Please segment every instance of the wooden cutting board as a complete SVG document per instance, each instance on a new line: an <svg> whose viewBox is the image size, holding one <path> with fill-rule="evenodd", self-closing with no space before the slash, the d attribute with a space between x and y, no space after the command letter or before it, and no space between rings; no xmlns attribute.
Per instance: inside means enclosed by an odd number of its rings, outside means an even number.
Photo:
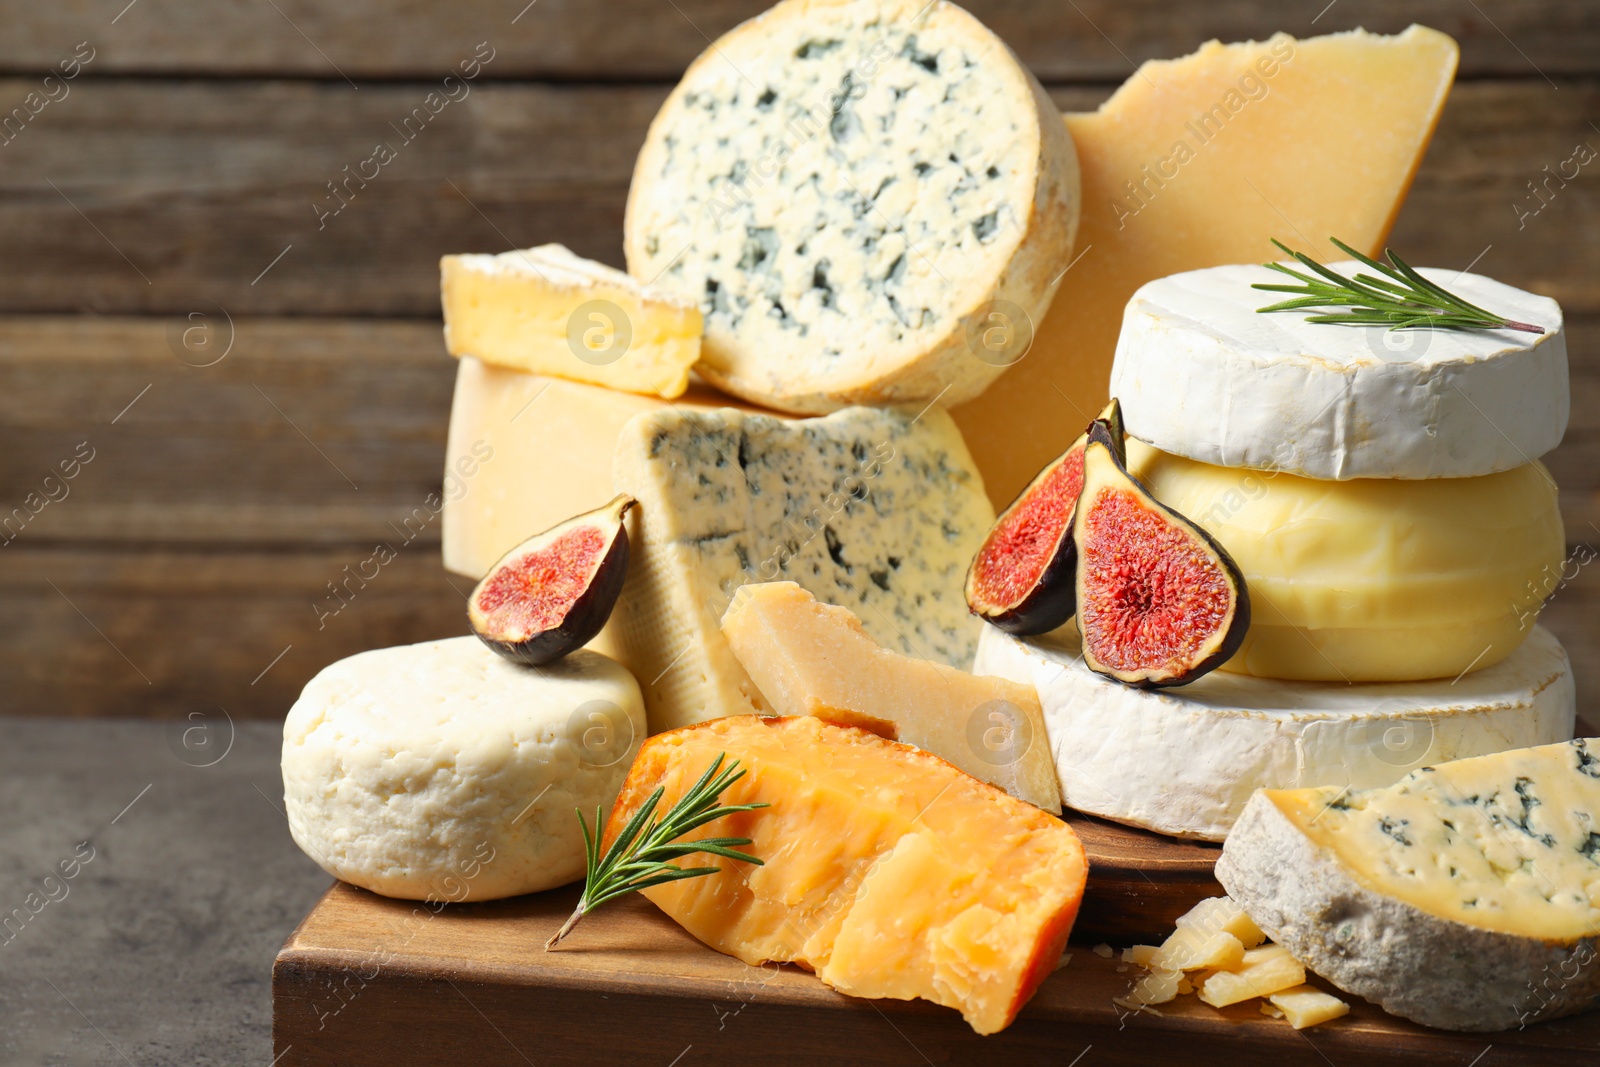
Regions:
<svg viewBox="0 0 1600 1067"><path fill-rule="evenodd" d="M1161 1063L1193 1066L1254 1064L1315 1067L1380 1064L1543 1067L1600 1062L1600 1013L1543 1024L1518 1032L1474 1036L1425 1030L1358 1000L1347 1017L1302 1033L1261 1014L1255 1002L1215 1011L1190 996L1161 1007L1161 1015L1131 1013L1114 1003L1143 971L1076 945L1008 1031L984 1039L973 1034L956 1012L922 1002L868 1001L841 996L796 967L751 967L704 947L641 897L625 898L590 916L556 952L542 946L575 904L577 887L491 903L446 906L437 915L421 904L386 899L337 883L295 931L278 955L273 974L275 1067L667 1067L872 1064L881 1067L982 1064L1100 1067Z"/></svg>

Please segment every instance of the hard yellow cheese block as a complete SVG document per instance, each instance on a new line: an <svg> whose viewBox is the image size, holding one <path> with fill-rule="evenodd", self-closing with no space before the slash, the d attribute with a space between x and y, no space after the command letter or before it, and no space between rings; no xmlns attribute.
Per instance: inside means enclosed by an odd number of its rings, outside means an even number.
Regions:
<svg viewBox="0 0 1600 1067"><path fill-rule="evenodd" d="M498 558L523 540L611 499L612 458L622 426L637 413L660 410L706 411L722 406L747 407L697 382L673 402L494 366L470 356L461 358L458 368L447 446L442 540L445 569L478 580Z"/></svg>
<svg viewBox="0 0 1600 1067"><path fill-rule="evenodd" d="M1128 438L1129 469L1161 502L1197 522L1219 541L1238 564L1248 583L1253 615L1245 644L1221 669L1280 679L1362 682L1449 678L1505 660L1531 632L1544 599L1558 582L1566 545L1556 486L1543 465L1536 462L1508 471L1476 478L1324 481L1280 473L1218 467L1171 455Z"/></svg>
<svg viewBox="0 0 1600 1067"><path fill-rule="evenodd" d="M723 793L724 804L768 803L770 807L720 818L694 834L751 838L744 850L764 861L761 867L738 865L711 875L644 889L644 895L704 943L753 965L767 961L798 962L838 991L859 997L929 1000L958 1009L980 1035L1001 1031L1056 966L1082 898L1088 868L1081 844L1068 825L920 750L806 715L788 719L735 715L648 738L638 754L607 823L608 841L657 786L671 806L723 752L749 772ZM698 866L704 855L689 855L683 865Z"/></svg>
<svg viewBox="0 0 1600 1067"><path fill-rule="evenodd" d="M1060 813L1060 794L1038 698L1032 687L1000 678L976 676L948 665L894 652L876 643L850 609L823 603L795 582L771 582L742 586L722 619L721 629L734 654L778 715L812 715L860 727L937 754L965 771L1047 811Z"/></svg>
<svg viewBox="0 0 1600 1067"><path fill-rule="evenodd" d="M552 244L494 255L449 255L441 258L441 289L446 345L453 357L473 356L498 365L667 398L681 396L688 387L689 371L700 355L702 317L698 306L679 295L638 282L622 271L576 256L560 244Z"/></svg>
<svg viewBox="0 0 1600 1067"><path fill-rule="evenodd" d="M1380 250L1431 136L1456 69L1457 45L1442 33L1416 26L1395 37L1357 31L1299 41L1279 33L1266 42L1225 45L1211 42L1184 59L1146 62L1096 113L1066 115L1081 166L1083 211L1077 244L1079 258L1065 276L1027 354L979 397L954 410L997 508L1010 500L1047 461L1064 451L1105 400L1115 344L1125 304L1141 284L1181 271L1274 258L1270 237L1326 259L1330 234L1370 254Z"/></svg>

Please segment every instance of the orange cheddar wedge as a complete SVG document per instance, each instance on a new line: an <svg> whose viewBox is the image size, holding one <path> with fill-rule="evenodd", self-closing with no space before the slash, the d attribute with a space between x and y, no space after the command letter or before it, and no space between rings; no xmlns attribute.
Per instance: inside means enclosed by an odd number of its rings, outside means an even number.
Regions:
<svg viewBox="0 0 1600 1067"><path fill-rule="evenodd" d="M694 836L744 836L753 841L742 849L764 860L762 867L734 864L701 854L684 857L683 866L718 865L719 873L651 887L643 894L705 944L754 965L774 960L802 965L840 993L867 998L924 999L957 1009L976 1032L987 1035L1004 1029L1058 963L1084 892L1088 864L1079 839L1065 823L928 753L860 729L806 716L786 719L736 715L651 736L642 746L607 822L605 846L657 786L665 789L662 811L675 802L722 752L750 772L723 793L723 804L768 803L768 808L726 816L695 832Z"/></svg>

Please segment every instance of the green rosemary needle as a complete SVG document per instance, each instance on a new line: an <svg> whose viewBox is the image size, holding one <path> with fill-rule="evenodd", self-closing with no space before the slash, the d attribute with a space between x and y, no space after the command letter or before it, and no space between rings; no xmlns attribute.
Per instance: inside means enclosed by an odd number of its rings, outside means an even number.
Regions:
<svg viewBox="0 0 1600 1067"><path fill-rule="evenodd" d="M1318 275L1314 278L1275 261L1263 265L1304 283L1299 285L1255 283L1253 289L1293 294L1297 297L1257 309L1263 313L1319 308L1348 308L1344 312L1312 315L1306 321L1316 323L1387 326L1391 331L1420 327L1471 330L1507 329L1543 335L1541 326L1510 320L1464 301L1418 273L1391 250L1385 249L1389 264L1376 261L1335 238L1329 238L1339 249L1382 274L1383 278L1364 273L1348 278L1273 238L1272 244Z"/></svg>
<svg viewBox="0 0 1600 1067"><path fill-rule="evenodd" d="M587 913L618 897L662 883L711 874L721 869L715 866L682 868L671 862L687 855L701 852L762 866L763 860L735 850L733 846L749 845L751 838L714 837L685 841L677 840L690 831L726 815L768 807L767 803L720 805L720 794L746 774L734 760L721 770L726 753L719 754L701 778L659 819L654 813L665 793L659 786L633 814L602 857L598 851L603 825L600 808L596 808L596 823L592 834L581 811L577 812L586 848L586 884L575 910L545 946L548 951L565 938Z"/></svg>

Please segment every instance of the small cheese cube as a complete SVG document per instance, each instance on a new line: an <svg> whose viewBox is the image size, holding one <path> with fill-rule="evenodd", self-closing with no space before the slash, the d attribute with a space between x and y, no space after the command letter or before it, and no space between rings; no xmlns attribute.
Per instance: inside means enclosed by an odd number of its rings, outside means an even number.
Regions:
<svg viewBox="0 0 1600 1067"><path fill-rule="evenodd" d="M1203 899L1176 921L1177 926L1213 932L1226 932L1239 940L1245 949L1255 948L1265 940L1265 935L1248 915L1228 896Z"/></svg>
<svg viewBox="0 0 1600 1067"><path fill-rule="evenodd" d="M1347 1014L1350 1009L1347 1003L1310 985L1301 985L1269 995L1268 999L1297 1030L1313 1026Z"/></svg>
<svg viewBox="0 0 1600 1067"><path fill-rule="evenodd" d="M1235 970L1218 970L1205 979L1199 990L1199 999L1214 1007L1223 1007L1257 997L1266 997L1278 991L1305 984L1305 968L1280 945L1266 945L1245 952L1241 965Z"/></svg>
<svg viewBox="0 0 1600 1067"><path fill-rule="evenodd" d="M1231 969L1237 967L1245 956L1245 947L1237 937L1225 932L1209 932L1193 927L1179 926L1160 948L1154 963L1155 966L1182 971L1206 968Z"/></svg>
<svg viewBox="0 0 1600 1067"><path fill-rule="evenodd" d="M1154 970L1140 978L1135 984L1127 999L1141 1005L1158 1004L1170 1002L1179 994L1182 977L1181 972L1166 970Z"/></svg>
<svg viewBox="0 0 1600 1067"><path fill-rule="evenodd" d="M1155 958L1161 950L1156 946L1144 945L1136 945L1123 950L1122 957L1123 961L1133 963L1148 969L1152 967Z"/></svg>

